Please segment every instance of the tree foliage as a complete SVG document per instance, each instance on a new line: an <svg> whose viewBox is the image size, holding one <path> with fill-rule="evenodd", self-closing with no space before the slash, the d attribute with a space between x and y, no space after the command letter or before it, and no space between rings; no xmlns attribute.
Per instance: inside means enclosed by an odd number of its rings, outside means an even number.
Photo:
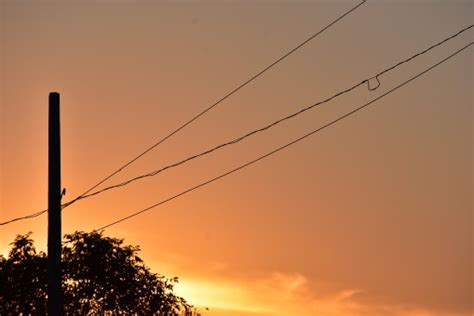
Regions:
<svg viewBox="0 0 474 316"><path fill-rule="evenodd" d="M122 239L106 237L97 232L76 232L65 236L66 242L62 248L62 263L64 303L65 313L71 315L79 315L111 313L115 314L178 315L191 307L184 299L174 294L173 287L178 282L177 278L168 279L161 275L151 272L138 255L140 248L136 246L124 245ZM47 258L45 253L36 251L30 234L16 236L7 259L0 256L0 315L17 314L21 313L37 315L46 314L47 296Z"/></svg>

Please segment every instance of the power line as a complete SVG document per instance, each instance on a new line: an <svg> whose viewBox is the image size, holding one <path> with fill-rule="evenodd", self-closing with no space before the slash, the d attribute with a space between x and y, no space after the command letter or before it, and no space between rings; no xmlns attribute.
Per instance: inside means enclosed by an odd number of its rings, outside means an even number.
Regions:
<svg viewBox="0 0 474 316"><path fill-rule="evenodd" d="M88 198L110 190L125 186L133 182L146 178L155 176L166 170L177 167L192 160L212 153L213 152L228 146L234 145L254 135L270 129L283 122L291 119L322 104L329 102L339 96L350 92L362 85L367 84L370 91L378 88L380 84L379 78L386 73L420 56L450 40L458 36L464 32L472 28L474 25L471 25L462 29L456 33L432 45L428 48L409 57L381 71L373 77L364 80L321 101L315 103L277 120L260 128L254 130L225 143L215 146L198 154L193 155L178 162L166 166L159 169L130 179L107 187L89 194L82 195L68 202L64 207L66 207L74 203L79 200ZM374 88L369 87L369 81L375 77L378 83L378 85Z"/></svg>
<svg viewBox="0 0 474 316"><path fill-rule="evenodd" d="M388 68L384 70L377 74L374 78L380 77L382 75L400 66L405 63L406 63L419 56L424 54L433 49L458 36L465 32L466 31L474 27L474 25L469 25L456 33L450 36L439 42L434 44L426 49L420 52L415 54L408 58L399 62L391 67Z"/></svg>
<svg viewBox="0 0 474 316"><path fill-rule="evenodd" d="M143 213L166 203L177 198L204 186L221 179L229 175L239 171L282 150L291 146L317 133L358 112L402 87L425 74L453 57L474 44L473 42L470 43L421 72L372 100L343 115L319 128L312 131L274 150L229 171L179 193L173 196L127 216L117 220L111 223L96 229L93 231L100 231L139 215Z"/></svg>
<svg viewBox="0 0 474 316"><path fill-rule="evenodd" d="M91 197L113 189L119 188L144 178L156 176L164 171L181 165L195 159L212 153L213 152L228 146L236 144L256 134L267 130L285 121L295 117L317 106L328 102L341 95L349 92L366 83L369 80L363 80L363 81L326 99L306 107L296 112L275 121L261 128L251 131L244 135L222 144L216 146L203 152L191 156L180 161L166 166L146 174L135 177L125 181L102 189L79 197L65 204L64 208L74 203L79 200Z"/></svg>
<svg viewBox="0 0 474 316"><path fill-rule="evenodd" d="M378 88L380 84L379 78L386 73L420 56L471 29L474 25L470 25L462 29L456 33L405 59L381 71L371 78L363 80L349 88L343 90L324 100L311 105L271 123L263 127L250 132L226 143L218 145L210 149L195 155L189 157L176 163L166 166L160 169L125 181L105 188L89 194L83 193L70 201L63 204L61 208L65 208L80 200L94 196L109 190L124 186L141 179L154 176L168 169L176 167L196 158L209 154L224 147L226 147L237 143L253 135L269 129L283 122L299 115L315 107L328 102L337 97L343 94L347 93L366 83L370 91ZM0 226L8 224L15 221L36 217L48 211L44 210L29 215L17 218L1 223ZM369 83L374 77L377 81L378 85L372 89Z"/></svg>
<svg viewBox="0 0 474 316"><path fill-rule="evenodd" d="M299 49L331 27L335 24L354 11L367 1L363 0L362 1L338 17L319 31L315 33L292 49L244 82L226 94L224 96L208 107L200 112L173 131L161 139L141 153L95 184L71 201L64 204L63 208L68 206L81 199L87 194L123 170L149 152L179 132L218 105L246 86L269 70L294 53ZM46 209L29 215L17 218L4 222L0 223L0 226L5 225L20 220L36 217L48 211Z"/></svg>
<svg viewBox="0 0 474 316"><path fill-rule="evenodd" d="M323 28L286 53L249 79L238 86L226 94L220 99L197 114L166 136L161 139L131 160L126 163L106 177L92 186L82 194L80 196L85 195L93 190L103 183L123 170L149 152L167 140L205 114L231 96L246 86L272 68L302 47L348 15L367 1L363 0L360 3L350 9Z"/></svg>
<svg viewBox="0 0 474 316"><path fill-rule="evenodd" d="M14 222L22 220L34 218L39 216L48 211L46 208L45 210L39 211L25 216L19 217L3 222L0 223L0 226L6 225L11 223Z"/></svg>

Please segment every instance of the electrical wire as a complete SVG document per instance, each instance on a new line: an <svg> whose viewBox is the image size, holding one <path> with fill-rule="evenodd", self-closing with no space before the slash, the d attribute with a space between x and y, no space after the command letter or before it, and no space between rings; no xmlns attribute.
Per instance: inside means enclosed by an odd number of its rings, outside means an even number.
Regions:
<svg viewBox="0 0 474 316"><path fill-rule="evenodd" d="M95 231L102 231L112 226L132 218L159 206L200 188L241 170L276 153L293 145L317 133L358 112L379 100L392 93L427 73L433 69L447 61L474 44L472 41L469 44L458 50L426 69L377 97L370 101L364 104L328 123L292 141L265 154L238 167L211 179L201 183L164 200L117 220L94 230Z"/></svg>
<svg viewBox="0 0 474 316"><path fill-rule="evenodd" d="M131 160L126 163L106 177L95 184L85 191L81 196L90 192L123 170L149 152L173 136L192 123L215 107L234 94L246 86L272 68L302 47L348 15L354 11L367 1L363 0L362 1L338 17L319 31L315 33L305 40L260 71L244 82L226 94L220 99L197 114L166 136L161 139Z"/></svg>
<svg viewBox="0 0 474 316"><path fill-rule="evenodd" d="M0 223L0 226L6 225L17 221L34 218L39 216L48 211L46 208L45 210L39 211L25 216L19 217L3 222Z"/></svg>
<svg viewBox="0 0 474 316"><path fill-rule="evenodd" d="M338 17L319 31L313 34L308 38L277 59L266 67L226 94L214 103L197 114L166 136L161 139L141 153L101 180L71 201L63 204L62 209L81 199L90 192L123 170L149 152L179 132L218 105L246 86L285 59L294 53L299 49L354 11L367 1L363 0L362 1ZM5 225L20 220L36 217L48 211L44 210L26 216L20 217L4 222L0 223L0 226Z"/></svg>
<svg viewBox="0 0 474 316"><path fill-rule="evenodd" d="M80 200L94 196L109 190L124 186L141 179L154 176L168 169L176 167L197 158L211 153L219 149L238 143L246 138L269 129L283 122L299 115L315 107L328 102L341 95L349 92L366 83L369 90L372 91L376 89L380 86L379 78L388 72L420 56L471 29L474 25L470 25L462 29L456 33L405 59L381 71L374 76L368 79L365 79L349 88L343 90L324 100L306 107L294 113L284 117L263 127L248 133L242 136L223 144L218 145L210 149L177 162L154 171L125 181L102 189L89 194L83 193L70 201L63 204L61 208L63 209ZM4 222L0 223L0 226L8 224L17 221L37 217L48 211L47 210L43 210L32 214L20 217ZM378 84L375 88L370 86L370 80L375 78Z"/></svg>
<svg viewBox="0 0 474 316"><path fill-rule="evenodd" d="M254 135L268 130L283 122L296 117L318 106L329 102L342 95L350 92L367 83L369 91L375 91L380 85L379 78L388 72L395 69L403 64L412 60L419 56L424 54L450 40L458 36L464 32L474 27L474 25L471 25L466 27L454 34L440 41L426 49L411 56L379 72L375 76L361 81L348 88L337 93L323 100L303 108L293 113L283 117L263 127L254 130L234 139L222 144L220 144L202 152L186 158L180 161L166 166L154 171L129 179L120 183L109 186L89 194L79 196L67 203L64 207L66 207L74 203L79 200L88 198L110 190L125 186L133 182L146 178L155 176L166 170L177 167L194 159L213 153L213 152L228 146L234 145ZM372 78L376 78L378 85L375 87L370 87L369 83Z"/></svg>

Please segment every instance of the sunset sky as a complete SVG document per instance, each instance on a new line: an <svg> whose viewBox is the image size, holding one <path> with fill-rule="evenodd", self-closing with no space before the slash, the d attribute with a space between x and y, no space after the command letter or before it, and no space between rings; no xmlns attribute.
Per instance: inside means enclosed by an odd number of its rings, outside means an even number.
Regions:
<svg viewBox="0 0 474 316"><path fill-rule="evenodd" d="M210 316L467 316L472 314L473 192L473 47L368 108L307 139L248 168L106 230L104 234L125 239L127 244L140 245L142 258L156 272L181 278L177 292ZM62 183L67 190L66 200L72 199L361 1L232 0L228 1L72 0L0 0L0 222L47 208L47 93L54 91L61 93ZM449 0L378 1L369 1L245 88L106 183L110 185L159 168L246 133L366 79L473 23L473 1ZM472 30L383 76L378 90L371 92L364 86L257 136L157 176L76 203L62 212L63 234L79 230L90 231L146 207L255 158L318 127L383 93L473 40ZM39 250L46 248L47 216L42 216L0 227L0 253L6 254L15 234L31 232Z"/></svg>

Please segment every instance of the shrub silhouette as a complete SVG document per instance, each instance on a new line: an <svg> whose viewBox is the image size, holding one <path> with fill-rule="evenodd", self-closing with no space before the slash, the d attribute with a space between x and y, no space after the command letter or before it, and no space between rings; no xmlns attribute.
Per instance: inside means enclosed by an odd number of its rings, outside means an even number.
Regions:
<svg viewBox="0 0 474 316"><path fill-rule="evenodd" d="M97 232L76 232L65 236L66 241L62 248L62 263L64 303L65 314L72 315L100 314L109 313L116 314L177 315L190 310L191 306L182 298L173 293L173 287L178 281L177 277L168 279L149 270L137 254L140 250L138 246L124 245L122 239L106 237ZM37 315L46 314L47 298L47 255L43 252L37 253L29 233L25 235L18 235L13 242L8 258L0 257L0 314L30 314Z"/></svg>

